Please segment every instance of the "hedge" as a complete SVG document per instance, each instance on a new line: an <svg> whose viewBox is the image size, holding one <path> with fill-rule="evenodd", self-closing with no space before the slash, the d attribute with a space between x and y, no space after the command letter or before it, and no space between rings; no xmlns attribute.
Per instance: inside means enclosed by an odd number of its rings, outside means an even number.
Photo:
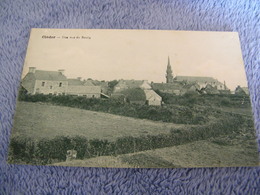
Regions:
<svg viewBox="0 0 260 195"><path fill-rule="evenodd" d="M60 95L62 96L46 95L39 94L33 95L24 95L26 94L18 96L20 101L35 102L44 102L64 106L77 108L95 111L99 111L113 114L142 119L147 119L156 121L171 122L179 124L202 124L207 122L209 114L213 111L205 108L203 112L197 108L193 107L180 107L175 105L155 106L144 105L132 104L127 103L118 101L113 99L107 99L87 98L78 96Z"/></svg>
<svg viewBox="0 0 260 195"><path fill-rule="evenodd" d="M45 165L55 162L65 161L67 150L73 149L77 151L77 158L80 159L89 158L98 156L115 155L130 153L141 151L174 146L200 140L202 140L223 135L227 135L233 133L238 133L244 128L253 129L253 120L240 116L231 116L228 118L225 117L213 123L205 125L200 125L183 129L173 129L169 134L150 135L138 137L134 137L130 136L119 138L116 141L110 142L106 140L93 139L89 140L85 137L79 136L70 137L66 136L60 136L50 139L45 138L38 140L26 137L12 137L9 149L9 155L8 160L10 163L33 164Z"/></svg>

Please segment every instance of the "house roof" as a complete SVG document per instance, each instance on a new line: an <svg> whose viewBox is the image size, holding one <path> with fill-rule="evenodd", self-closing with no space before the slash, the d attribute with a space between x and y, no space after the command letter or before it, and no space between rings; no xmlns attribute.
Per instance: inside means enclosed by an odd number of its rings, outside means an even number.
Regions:
<svg viewBox="0 0 260 195"><path fill-rule="evenodd" d="M152 83L152 88L155 90L180 90L183 86L179 83Z"/></svg>
<svg viewBox="0 0 260 195"><path fill-rule="evenodd" d="M84 82L79 79L68 79L68 85L72 85L77 86L83 85Z"/></svg>
<svg viewBox="0 0 260 195"><path fill-rule="evenodd" d="M86 80L85 82L84 80L84 85L87 86L94 86L93 81L91 80Z"/></svg>
<svg viewBox="0 0 260 195"><path fill-rule="evenodd" d="M144 92L146 96L146 98L147 100L155 98L161 101L162 100L161 96L158 95L154 90L148 89L149 90L144 90Z"/></svg>
<svg viewBox="0 0 260 195"><path fill-rule="evenodd" d="M241 87L246 94L249 94L249 90L248 87Z"/></svg>
<svg viewBox="0 0 260 195"><path fill-rule="evenodd" d="M137 88L141 86L145 81L146 80L120 80L117 85L125 85L130 88Z"/></svg>
<svg viewBox="0 0 260 195"><path fill-rule="evenodd" d="M183 88L188 89L192 88L190 87L196 87L194 88L198 89L201 87L196 83L190 83L185 85L184 84Z"/></svg>
<svg viewBox="0 0 260 195"><path fill-rule="evenodd" d="M249 95L249 91L248 87L243 87L237 86L236 90L235 88L235 93L240 93L241 91L248 95Z"/></svg>
<svg viewBox="0 0 260 195"><path fill-rule="evenodd" d="M108 86L108 82L106 81L92 80L89 81L93 82L91 83L97 86L101 86L106 87Z"/></svg>
<svg viewBox="0 0 260 195"><path fill-rule="evenodd" d="M204 91L208 94L219 94L220 92L217 88L212 86L213 85L207 84L205 88L202 89L202 91Z"/></svg>
<svg viewBox="0 0 260 195"><path fill-rule="evenodd" d="M29 73L27 74L32 74L35 78L37 80L43 80L58 81L65 81L67 80L66 76L61 73L57 71L49 71L39 70L35 70L35 73Z"/></svg>
<svg viewBox="0 0 260 195"><path fill-rule="evenodd" d="M69 86L67 90L67 93L70 94L99 94L101 93L101 89L100 86L91 86L77 85L79 86L74 85L73 86Z"/></svg>
<svg viewBox="0 0 260 195"><path fill-rule="evenodd" d="M68 85L79 86L84 86L82 85L87 86L95 86L91 80L82 81L79 79L68 79Z"/></svg>
<svg viewBox="0 0 260 195"><path fill-rule="evenodd" d="M177 81L181 81L196 82L206 82L210 83L212 82L221 83L218 80L211 77L207 77L191 76L176 76L175 79Z"/></svg>
<svg viewBox="0 0 260 195"><path fill-rule="evenodd" d="M144 101L146 100L146 96L144 90L140 88L128 88L130 89L125 89L119 92L116 92L112 94L117 96L121 94L123 95L131 101Z"/></svg>

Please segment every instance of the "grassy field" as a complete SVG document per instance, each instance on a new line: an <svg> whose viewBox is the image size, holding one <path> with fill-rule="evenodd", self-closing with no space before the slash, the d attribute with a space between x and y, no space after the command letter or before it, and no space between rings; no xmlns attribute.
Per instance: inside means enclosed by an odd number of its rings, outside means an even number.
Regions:
<svg viewBox="0 0 260 195"><path fill-rule="evenodd" d="M208 122L202 125L193 125L169 123L128 117L70 107L54 105L50 103L45 103L19 102L18 100L12 135L11 145L17 150L11 150L11 154L16 154L17 161L9 161L23 164L30 164L32 157L35 163L50 164L57 163L53 165L72 166L107 167L169 167L174 168L185 167L250 166L256 166L258 162L257 146L255 140L255 131L254 133L251 117L251 109L222 107L213 109L216 113L211 115ZM80 158L85 160L74 160L70 162L64 162L67 150L77 146L78 153L82 153ZM82 136L77 141L69 140L63 136ZM211 109L209 107L200 105L199 110ZM52 150L45 148L52 148L61 149L49 154ZM19 156L23 151L26 158ZM27 139L20 139L30 137L29 143ZM76 143L81 144L79 148ZM126 150L117 150L121 148ZM45 159L51 160L45 162ZM106 153L108 149L110 153ZM58 157L55 153L59 153ZM105 144L103 149L102 144Z"/></svg>
<svg viewBox="0 0 260 195"><path fill-rule="evenodd" d="M73 136L75 135L84 136L90 139L96 138L99 139L106 139L110 141L120 137L129 136L138 137L144 135L156 135L162 133L169 133L171 129L188 126L185 125L161 122L147 120L141 119L137 119L105 113L97 112L74 108L60 106L56 106L44 103L18 102L14 119L14 124L12 132L12 136L25 136L32 137L36 139L41 138L52 138L56 136L63 135Z"/></svg>

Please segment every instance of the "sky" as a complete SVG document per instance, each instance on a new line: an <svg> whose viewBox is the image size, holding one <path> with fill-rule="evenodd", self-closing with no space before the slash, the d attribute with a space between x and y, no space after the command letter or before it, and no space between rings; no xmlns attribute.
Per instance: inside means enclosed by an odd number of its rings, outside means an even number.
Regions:
<svg viewBox="0 0 260 195"><path fill-rule="evenodd" d="M55 71L59 69L64 69L66 77L71 78L82 77L84 80L89 78L108 81L116 79L127 79L146 80L156 82L166 82L165 76L168 59L169 56L174 76L207 76L215 78L221 82L225 81L227 86L233 91L237 85L243 86L247 86L247 84L244 67L238 33L234 32L171 31L163 30L123 30L65 29L32 29L28 46L22 77L27 74L29 67L35 67L39 70L46 70Z"/></svg>

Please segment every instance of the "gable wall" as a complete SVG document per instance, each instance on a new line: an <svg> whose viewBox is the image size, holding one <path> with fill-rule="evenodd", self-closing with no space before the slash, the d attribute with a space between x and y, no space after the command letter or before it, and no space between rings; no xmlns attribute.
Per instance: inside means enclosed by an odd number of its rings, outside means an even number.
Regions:
<svg viewBox="0 0 260 195"><path fill-rule="evenodd" d="M145 82L140 86L140 88L145 89L151 89L151 85L149 83Z"/></svg>
<svg viewBox="0 0 260 195"><path fill-rule="evenodd" d="M27 74L22 81L22 84L21 85L27 90L29 94L33 94L34 92L35 81L35 77L31 74Z"/></svg>
<svg viewBox="0 0 260 195"><path fill-rule="evenodd" d="M41 80L36 80L35 85L34 91L33 94L37 93L46 94L59 94L66 93L68 86L68 81L57 81ZM60 88L59 85L61 82L62 84L62 86ZM44 86L42 86L42 82L45 82Z"/></svg>
<svg viewBox="0 0 260 195"><path fill-rule="evenodd" d="M71 95L84 96L90 98L100 98L101 94L101 87L99 86L68 86L68 88L66 94Z"/></svg>

